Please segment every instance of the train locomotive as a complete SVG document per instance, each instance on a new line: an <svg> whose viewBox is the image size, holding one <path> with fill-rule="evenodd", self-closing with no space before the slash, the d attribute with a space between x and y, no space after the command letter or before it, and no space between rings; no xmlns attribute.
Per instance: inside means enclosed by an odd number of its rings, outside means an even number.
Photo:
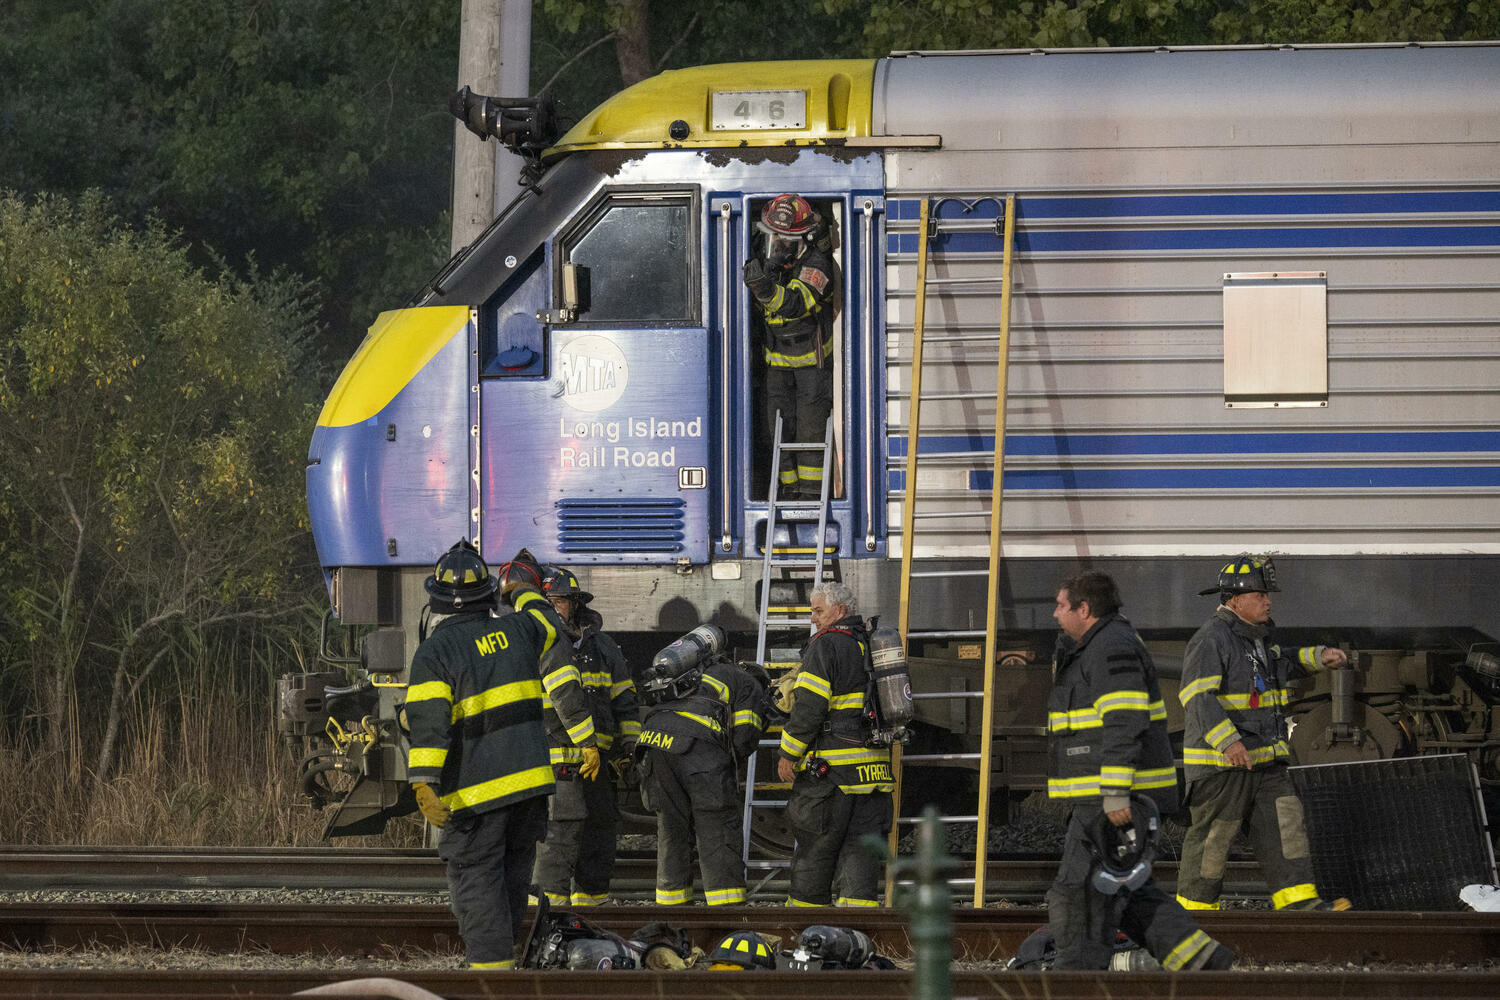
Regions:
<svg viewBox="0 0 1500 1000"><path fill-rule="evenodd" d="M497 563L521 547L579 571L612 633L642 666L670 638L711 622L742 649L754 641L765 586L786 606L805 603L806 582L762 579L763 553L821 549L867 610L894 620L903 552L920 572L905 636L917 690L975 690L994 671L994 788L1039 788L1056 582L1083 565L1110 571L1120 583L1129 615L1165 664L1213 607L1195 594L1236 551L1275 552L1283 581L1281 633L1347 645L1368 667L1351 687L1306 691L1294 736L1304 760L1469 751L1488 783L1500 780L1500 614L1492 597L1500 561L1500 43L895 54L886 59L757 63L668 71L615 95L558 138L524 137L536 154L525 190L406 307L381 314L334 387L314 430L307 468L308 510L336 621L362 636L329 670L282 679L281 731L303 750L303 785L315 800L336 802L329 834L373 832L407 808L399 711L428 571L459 537ZM816 208L838 269L830 494L822 520L775 517L759 334L741 272L765 204L791 191ZM970 748L981 737L978 704L923 701L912 729L931 750ZM997 399L1003 397L1003 522L996 606L986 591ZM974 641L993 609L1002 640L991 664ZM913 383L921 375L921 427L912 433Z"/></svg>

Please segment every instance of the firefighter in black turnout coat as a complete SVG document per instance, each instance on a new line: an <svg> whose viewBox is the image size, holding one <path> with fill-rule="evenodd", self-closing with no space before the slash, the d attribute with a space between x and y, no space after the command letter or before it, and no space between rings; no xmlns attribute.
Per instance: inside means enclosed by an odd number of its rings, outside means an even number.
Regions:
<svg viewBox="0 0 1500 1000"><path fill-rule="evenodd" d="M782 413L784 441L821 442L832 407L833 375L833 322L838 306L839 272L831 256L830 234L824 221L806 200L795 194L782 194L765 205L758 225L763 249L744 264L743 280L755 299L762 324L766 381L766 425L768 441L773 437L777 410ZM821 497L823 474L821 452L782 453L779 474L781 496Z"/></svg>
<svg viewBox="0 0 1500 1000"><path fill-rule="evenodd" d="M1072 804L1058 875L1047 896L1049 924L1057 946L1056 969L1107 969L1118 929L1152 954L1166 970L1229 968L1235 955L1202 932L1184 908L1150 879L1149 867L1135 870L1126 883L1099 878L1106 850L1120 843L1106 826L1131 828L1132 839L1149 866L1148 839L1157 833L1137 820L1143 811L1132 804L1133 797L1148 797L1162 815L1177 809L1176 771L1154 662L1141 639L1121 613L1118 589L1109 575L1088 571L1062 583L1053 615L1062 629L1054 662L1054 677L1048 705L1048 796Z"/></svg>
<svg viewBox="0 0 1500 1000"><path fill-rule="evenodd" d="M869 685L867 662L869 639L863 620L855 614L854 594L846 584L834 582L816 585L810 599L813 624L819 629L806 647L794 687L794 702L781 739L777 774L793 786L786 813L797 837L790 873L789 906L879 906L879 861L858 844L864 834L886 835L892 820L892 777L889 748L869 746L872 729L866 710Z"/></svg>
<svg viewBox="0 0 1500 1000"><path fill-rule="evenodd" d="M522 929L536 846L546 829L547 801L555 786L543 721L544 672L577 672L567 660L572 647L560 641L556 614L537 588L541 576L525 552L494 577L473 546L462 540L442 556L424 584L430 597L431 627L412 658L404 712L409 728L408 775L424 818L443 831L438 852L446 864L451 901L471 968L514 967L514 948ZM494 614L497 584L515 611ZM593 747L592 727L579 727L580 735Z"/></svg>
<svg viewBox="0 0 1500 1000"><path fill-rule="evenodd" d="M551 904L558 906L598 905L606 901L615 858L620 815L609 770L598 780L581 780L566 761L554 759L560 771L557 789L550 802L548 832L537 856L535 882ZM562 619L587 701L600 753L609 760L629 760L641 731L635 688L627 662L614 640L602 630L603 618L588 605L594 596L581 588L575 574L566 568L550 567L544 571L543 591ZM570 738L558 732L552 750L558 756L573 748Z"/></svg>
<svg viewBox="0 0 1500 1000"><path fill-rule="evenodd" d="M738 666L718 657L705 663L695 684L691 676L668 694L668 698L646 709L637 750L643 800L658 817L658 857L656 902L664 906L692 902L692 857L695 835L706 902L710 906L743 903L746 897L741 802L736 785L736 762L754 752L763 734L770 705L767 694L768 679L759 665ZM644 691L648 704L654 696Z"/></svg>

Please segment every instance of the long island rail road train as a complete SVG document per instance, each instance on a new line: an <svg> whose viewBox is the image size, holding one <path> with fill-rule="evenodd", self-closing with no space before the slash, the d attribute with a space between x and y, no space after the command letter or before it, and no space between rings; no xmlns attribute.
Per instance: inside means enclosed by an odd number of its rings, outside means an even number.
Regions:
<svg viewBox="0 0 1500 1000"><path fill-rule="evenodd" d="M735 64L666 72L620 92L559 137L547 133L544 103L477 101L479 126L532 155L524 191L405 307L381 314L332 391L313 435L306 478L311 522L337 626L359 631L357 645L324 638L332 668L282 680L281 729L303 752L304 788L334 805L329 834L376 831L403 806L405 751L398 716L429 571L456 539L470 538L493 565L526 546L542 561L574 568L637 669L674 638L708 622L724 630L737 656L790 666L807 634L806 595L815 574L850 583L864 612L902 629L918 701L906 787L974 797L985 720L994 736L988 789L1043 788L1045 707L1057 582L1085 565L1119 580L1127 614L1157 651L1174 727L1181 728L1172 665L1214 601L1196 596L1236 552L1275 553L1283 589L1276 611L1282 639L1341 643L1361 658L1355 686L1311 688L1291 709L1302 762L1466 751L1490 784L1500 777L1500 43L895 54L886 59ZM839 275L832 305L833 417L814 441L787 442L767 425L761 315L741 276L768 203L787 192L807 199ZM784 443L827 445L823 500L783 497L772 454Z"/></svg>

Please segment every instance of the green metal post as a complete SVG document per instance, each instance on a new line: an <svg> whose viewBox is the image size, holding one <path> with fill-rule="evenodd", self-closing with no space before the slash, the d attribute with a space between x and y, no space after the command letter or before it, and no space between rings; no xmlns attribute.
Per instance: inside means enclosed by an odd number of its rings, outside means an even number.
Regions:
<svg viewBox="0 0 1500 1000"><path fill-rule="evenodd" d="M911 906L910 930L915 952L915 1000L951 1000L953 995L951 973L952 949L951 892L947 877L957 862L945 852L942 828L936 809L929 804L918 825L916 856L913 867L916 882L914 900Z"/></svg>

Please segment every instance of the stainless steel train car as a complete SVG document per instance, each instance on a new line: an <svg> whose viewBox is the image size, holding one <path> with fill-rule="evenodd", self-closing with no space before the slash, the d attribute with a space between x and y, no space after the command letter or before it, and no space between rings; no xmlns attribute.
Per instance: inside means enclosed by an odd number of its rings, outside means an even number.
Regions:
<svg viewBox="0 0 1500 1000"><path fill-rule="evenodd" d="M902 550L927 574L912 591L910 648L918 688L975 687L985 666L972 638L986 621L989 524L1001 332L1008 337L999 575L995 785L1035 788L1056 582L1081 566L1108 569L1121 583L1129 616L1171 663L1173 648L1213 610L1203 597L1225 555L1276 552L1284 588L1276 615L1285 633L1347 644L1371 665L1358 692L1308 692L1309 720L1352 698L1358 719L1299 727L1305 754L1365 756L1464 747L1500 782L1500 610L1500 106L1500 43L1461 44L895 54L887 59L743 64L667 72L612 97L544 151L533 183L406 308L382 314L332 392L313 435L307 479L312 525L338 623L369 628L346 671L286 678L282 694L283 731L310 750L302 767L313 795L338 771L360 779L330 831L377 829L394 810L404 774L397 712L428 571L455 539L471 538L493 562L521 548L577 569L612 631L642 655L702 622L717 622L747 646L757 627L770 476L757 339L740 274L762 205L782 191L802 193L828 221L843 278L836 331L833 486L821 540L813 522L776 519L769 543L780 550L822 546L869 612L894 620ZM973 745L980 727L972 704L924 709L926 740L937 748ZM910 418L919 276L924 296L921 425L914 444ZM1006 250L1012 258L1009 316L1001 313ZM906 483L906 454L918 448L916 483ZM901 536L906 502L920 530ZM1015 196L1009 248L1004 205Z"/></svg>

